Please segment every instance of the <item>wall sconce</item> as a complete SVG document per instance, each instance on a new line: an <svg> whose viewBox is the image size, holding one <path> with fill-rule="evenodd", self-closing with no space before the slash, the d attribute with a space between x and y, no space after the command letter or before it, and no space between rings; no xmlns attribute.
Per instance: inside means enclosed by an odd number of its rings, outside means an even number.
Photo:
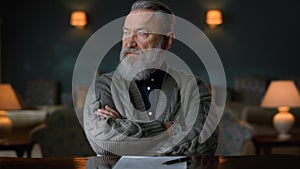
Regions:
<svg viewBox="0 0 300 169"><path fill-rule="evenodd" d="M71 14L70 23L71 25L77 27L75 28L83 29L87 24L87 17L85 12L83 11L73 11Z"/></svg>
<svg viewBox="0 0 300 169"><path fill-rule="evenodd" d="M206 22L209 26L212 29L216 27L218 25L222 24L223 22L222 12L219 10L214 9L212 10L208 10L206 16Z"/></svg>

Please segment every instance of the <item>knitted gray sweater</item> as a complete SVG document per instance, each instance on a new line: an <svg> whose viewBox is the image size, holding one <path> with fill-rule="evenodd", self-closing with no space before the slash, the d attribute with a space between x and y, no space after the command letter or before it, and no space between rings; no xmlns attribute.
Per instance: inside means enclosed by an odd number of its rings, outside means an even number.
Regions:
<svg viewBox="0 0 300 169"><path fill-rule="evenodd" d="M177 71L168 68L161 90L163 94L159 94L159 100L156 111L156 119L150 121L141 95L135 82L129 83L113 72L96 77L89 90L86 100L84 110L84 129L92 147L97 154L106 155L111 153L121 155L190 155L194 154L209 155L213 155L217 146L217 131L213 131L210 137L204 141L201 141L200 135L210 107L211 101L211 95L208 87L200 78ZM118 111L122 117L118 119L108 118L102 118L95 113L97 109L102 108L107 105ZM181 126L182 131L175 135L170 136L162 123L173 121Z"/></svg>

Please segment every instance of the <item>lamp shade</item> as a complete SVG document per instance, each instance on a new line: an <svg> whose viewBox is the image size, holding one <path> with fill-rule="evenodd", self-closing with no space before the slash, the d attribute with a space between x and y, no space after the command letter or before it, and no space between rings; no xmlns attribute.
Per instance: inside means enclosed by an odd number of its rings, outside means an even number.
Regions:
<svg viewBox="0 0 300 169"><path fill-rule="evenodd" d="M83 28L85 25L86 27L87 21L86 13L82 11L75 11L71 13L70 23L71 25L79 28Z"/></svg>
<svg viewBox="0 0 300 169"><path fill-rule="evenodd" d="M262 101L261 106L264 107L276 108L279 107L299 107L300 105L300 98L299 93L296 86L294 82L290 80L280 80L276 81L272 81L269 86L265 95Z"/></svg>
<svg viewBox="0 0 300 169"><path fill-rule="evenodd" d="M0 110L17 110L21 109L21 106L13 89L11 85L9 84L0 84Z"/></svg>
<svg viewBox="0 0 300 169"><path fill-rule="evenodd" d="M218 25L222 24L223 22L222 12L219 10L214 9L212 10L208 10L206 17L206 23L212 28L216 27Z"/></svg>

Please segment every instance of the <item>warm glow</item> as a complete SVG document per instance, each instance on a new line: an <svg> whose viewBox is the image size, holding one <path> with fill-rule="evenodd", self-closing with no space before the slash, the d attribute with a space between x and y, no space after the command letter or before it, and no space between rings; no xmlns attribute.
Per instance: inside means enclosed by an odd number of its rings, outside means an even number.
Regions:
<svg viewBox="0 0 300 169"><path fill-rule="evenodd" d="M86 13L82 11L74 11L73 13L72 11L70 23L71 25L76 27L79 28L84 28L85 25L86 27L87 21Z"/></svg>
<svg viewBox="0 0 300 169"><path fill-rule="evenodd" d="M21 106L13 89L11 85L9 84L0 84L0 110L16 110L21 109Z"/></svg>
<svg viewBox="0 0 300 169"><path fill-rule="evenodd" d="M0 138L7 133L11 131L12 127L12 125L13 125L11 120L7 117L7 112L2 110L0 110Z"/></svg>
<svg viewBox="0 0 300 169"><path fill-rule="evenodd" d="M299 93L296 86L293 81L289 80L281 80L277 81L272 81L268 88L268 89L263 99L261 106L264 107L278 108L279 107L299 107L300 105L300 98Z"/></svg>
<svg viewBox="0 0 300 169"><path fill-rule="evenodd" d="M224 157L219 157L219 163L222 164L226 162L228 160Z"/></svg>
<svg viewBox="0 0 300 169"><path fill-rule="evenodd" d="M289 108L287 107L279 107L278 109L278 113L274 116L273 120L273 124L276 129L279 133L278 137L281 139L286 139L290 137L292 135L288 134L288 133L294 124L295 120L295 118L292 113L289 112Z"/></svg>
<svg viewBox="0 0 300 169"><path fill-rule="evenodd" d="M296 86L293 81L289 80L284 80L280 81L272 81L268 88L266 93L261 104L262 107L278 108L278 112L273 118L273 124L276 129L279 133L278 138L282 139L286 139L290 137L292 135L288 134L288 133L292 127L295 121L294 115L290 113L289 110L290 107L299 107L300 105L300 98L299 93Z"/></svg>
<svg viewBox="0 0 300 169"><path fill-rule="evenodd" d="M218 25L222 24L223 22L222 12L219 10L210 10L207 12L206 19L206 23L208 24L210 28L214 28Z"/></svg>

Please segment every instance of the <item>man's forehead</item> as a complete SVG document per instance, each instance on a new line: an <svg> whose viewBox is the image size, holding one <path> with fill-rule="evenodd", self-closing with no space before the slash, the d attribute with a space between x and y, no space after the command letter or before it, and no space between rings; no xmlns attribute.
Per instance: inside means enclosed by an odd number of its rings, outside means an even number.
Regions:
<svg viewBox="0 0 300 169"><path fill-rule="evenodd" d="M159 24L161 24L161 21L159 17L159 14L160 13L149 10L132 10L127 16L125 20L124 27L130 29L135 29L146 28L150 30L157 31L159 27Z"/></svg>

